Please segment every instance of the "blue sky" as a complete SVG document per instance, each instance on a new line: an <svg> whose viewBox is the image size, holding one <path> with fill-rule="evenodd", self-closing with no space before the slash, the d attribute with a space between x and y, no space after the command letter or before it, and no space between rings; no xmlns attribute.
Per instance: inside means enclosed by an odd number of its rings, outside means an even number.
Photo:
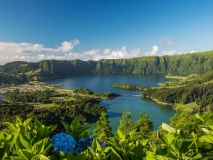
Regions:
<svg viewBox="0 0 213 160"><path fill-rule="evenodd" d="M30 61L39 61L45 59L67 59L98 60L104 58L114 59L119 58L127 58L154 55L170 55L211 50L213 49L213 0L0 0L0 65L8 62L17 60Z"/></svg>

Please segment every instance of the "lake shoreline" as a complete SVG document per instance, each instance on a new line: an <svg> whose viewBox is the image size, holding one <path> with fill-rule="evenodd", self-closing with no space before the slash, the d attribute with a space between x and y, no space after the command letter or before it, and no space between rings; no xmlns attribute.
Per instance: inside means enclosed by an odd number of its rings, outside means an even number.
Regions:
<svg viewBox="0 0 213 160"><path fill-rule="evenodd" d="M128 74L118 74L102 75L85 75L60 79L58 79L47 81L46 80L47 84L62 84L57 88L77 89L75 88L83 87L87 88L97 93L112 92L121 95L113 100L101 100L99 103L107 109L107 113L109 116L110 124L115 132L119 124L120 120L122 117L122 113L126 111L130 111L132 113L132 117L134 121L138 120L140 113L145 112L149 114L152 121L153 121L156 131L163 121L165 123L170 123L170 118L175 114L175 110L170 107L163 107L163 105L159 103L159 104L152 102L140 97L142 91L138 90L129 90L114 88L111 86L114 84L134 84L139 86L150 87L157 87L159 83L166 82L170 80L162 76L150 75Z"/></svg>
<svg viewBox="0 0 213 160"><path fill-rule="evenodd" d="M144 97L141 95L142 98L148 99L158 104L165 105L166 106L170 106L174 108L175 108L175 104L170 103L162 102L154 98L150 97Z"/></svg>

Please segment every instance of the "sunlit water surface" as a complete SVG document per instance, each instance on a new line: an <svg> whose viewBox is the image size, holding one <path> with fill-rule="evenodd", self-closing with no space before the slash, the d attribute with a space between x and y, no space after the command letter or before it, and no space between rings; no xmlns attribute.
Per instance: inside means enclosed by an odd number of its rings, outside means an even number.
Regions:
<svg viewBox="0 0 213 160"><path fill-rule="evenodd" d="M106 107L109 116L110 124L114 133L119 125L122 114L125 111L131 111L133 121L137 121L137 120L142 112L147 112L154 125L154 129L157 130L160 125L164 122L166 123L170 123L170 118L174 115L175 111L171 107L157 104L149 100L141 98L140 95L141 91L136 91L117 89L112 87L113 84L119 83L134 84L138 85L154 87L154 86L158 86L158 83L165 82L171 80L157 75L148 75L126 74L107 74L102 75L89 75L73 76L66 78L60 79L56 79L47 81L48 84L60 84L59 88L75 89L80 87L84 87L89 89L95 92L101 93L106 92L111 92L116 93L121 95L121 96L112 100L103 100L99 103ZM91 124L91 130L95 128L95 124Z"/></svg>

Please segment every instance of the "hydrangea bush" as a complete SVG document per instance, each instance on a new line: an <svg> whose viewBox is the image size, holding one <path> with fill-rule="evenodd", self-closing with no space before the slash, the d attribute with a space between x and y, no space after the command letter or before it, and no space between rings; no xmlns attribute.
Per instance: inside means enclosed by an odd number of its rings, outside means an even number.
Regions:
<svg viewBox="0 0 213 160"><path fill-rule="evenodd" d="M89 146L91 146L94 139L90 137L82 138L78 140L78 143L71 135L64 133L59 133L61 134L56 134L52 137L50 141L53 147L54 147L54 151L58 154L61 152L66 153L66 152L70 152L77 155L84 151ZM102 149L103 148L105 147L105 143L99 140L98 141L100 145Z"/></svg>
<svg viewBox="0 0 213 160"><path fill-rule="evenodd" d="M62 133L54 135L50 141L51 143L55 148L56 149L54 149L57 154L59 154L61 152L65 153L68 152L74 152L75 147L76 145L76 141L73 137L69 135L64 133Z"/></svg>
<svg viewBox="0 0 213 160"><path fill-rule="evenodd" d="M87 147L92 145L93 139L94 138L87 137L85 138L83 138L79 139L79 140L76 145L76 148L75 153L78 154L82 152L83 150L87 149Z"/></svg>
<svg viewBox="0 0 213 160"><path fill-rule="evenodd" d="M40 123L32 122L31 124L31 119L24 120L24 122L17 118L16 122L12 123L5 123L8 132L0 131L0 159L33 160L58 160L62 159L80 160L96 160L94 159L109 160L113 159L120 160L130 160L128 159L140 160L145 159L149 160L158 159L169 159L173 160L180 159L213 159L213 123L198 115L195 116L203 122L203 135L199 136L192 132L190 137L186 136L183 130L178 130L162 123L162 129L163 131L160 137L161 143L153 143L153 136L148 139L139 140L134 138L136 131L132 131L126 135L118 129L115 135L109 138L105 143L95 138L89 137L85 128L77 123L79 121L75 120L71 125L65 124L66 133L60 133L53 135L50 140L50 135L56 127L46 126Z"/></svg>

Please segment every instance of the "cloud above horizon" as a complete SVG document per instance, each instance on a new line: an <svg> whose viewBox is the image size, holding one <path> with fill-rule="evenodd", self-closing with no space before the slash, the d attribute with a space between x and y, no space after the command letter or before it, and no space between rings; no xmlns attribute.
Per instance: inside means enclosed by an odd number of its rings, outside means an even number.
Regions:
<svg viewBox="0 0 213 160"><path fill-rule="evenodd" d="M157 56L158 53L158 49L159 50L157 45L155 45L153 46L151 51L145 53L146 56Z"/></svg>
<svg viewBox="0 0 213 160"><path fill-rule="evenodd" d="M161 45L170 46L174 45L173 44L173 40L170 39L166 37L162 37L159 42Z"/></svg>
<svg viewBox="0 0 213 160"><path fill-rule="evenodd" d="M9 54L7 55L15 54L20 55L18 54L23 54L40 53L44 52L49 53L60 53L58 52L65 53L71 51L75 46L79 44L79 39L78 41L77 39L70 42L66 41L62 42L60 46L56 48L45 48L44 45L40 44L24 43L26 42L19 43L1 42L0 43L0 51L1 55L4 54Z"/></svg>
<svg viewBox="0 0 213 160"><path fill-rule="evenodd" d="M103 50L98 49L94 49L80 53L75 52L73 51L75 47L76 46L80 44L79 40L76 39L72 41L65 41L61 43L58 47L52 48L48 48L46 47L42 44L22 43L0 42L0 64L4 64L8 62L15 61L27 61L36 62L42 60L48 59L67 60L79 59L84 60L94 60L96 61L102 59L113 59L128 58L144 56L152 56L171 55L183 53L184 52L178 52L173 50L169 51L160 51L159 53L159 46L155 45L154 45L150 51L146 52L142 52L140 48L132 49L134 50L129 50L124 46L123 45L120 49L114 50L109 49L111 48L107 48Z"/></svg>

